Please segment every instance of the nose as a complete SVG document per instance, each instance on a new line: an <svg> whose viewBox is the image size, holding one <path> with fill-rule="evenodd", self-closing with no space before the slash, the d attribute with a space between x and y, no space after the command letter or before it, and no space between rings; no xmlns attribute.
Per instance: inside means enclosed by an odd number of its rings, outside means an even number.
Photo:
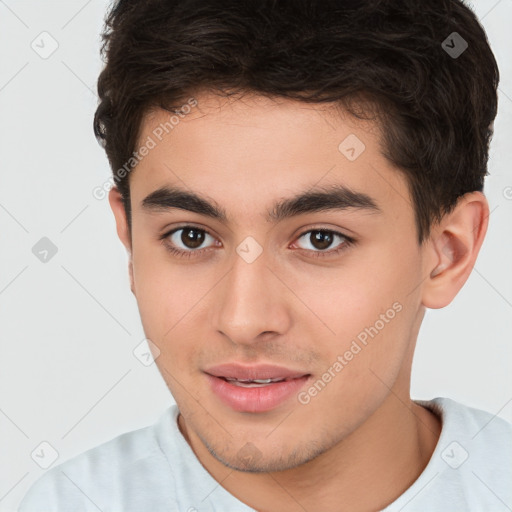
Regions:
<svg viewBox="0 0 512 512"><path fill-rule="evenodd" d="M276 335L285 333L291 326L291 314L288 303L291 299L291 295L280 279L275 275L276 271L270 268L264 251L254 262L249 263L237 254L234 258L234 263L231 269L219 284L215 298L214 316L213 320L215 328L236 344L250 345L260 342L271 334Z"/></svg>

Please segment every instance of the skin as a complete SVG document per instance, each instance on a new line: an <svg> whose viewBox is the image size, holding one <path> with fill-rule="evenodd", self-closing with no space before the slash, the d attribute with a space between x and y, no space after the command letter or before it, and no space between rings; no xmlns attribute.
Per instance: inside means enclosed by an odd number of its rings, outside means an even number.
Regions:
<svg viewBox="0 0 512 512"><path fill-rule="evenodd" d="M419 247L412 205L404 176L385 159L380 150L378 125L357 120L327 106L251 95L226 100L205 91L196 97L198 104L137 166L130 175L132 233L128 228L119 192L114 188L108 193L119 236L128 252L131 288L136 298L146 336L161 350L156 363L180 409L179 428L203 466L231 494L258 511L363 511L383 509L409 488L425 468L439 439L441 422L434 414L412 402L409 392L412 356L425 309L446 307L457 294L472 270L487 229L488 204L483 194L475 191L462 197L454 211L432 228L429 240ZM315 380L322 377L364 328L372 325L397 301L403 308L307 405L293 399L266 413L235 412L213 395L202 371L212 365L229 362L278 364L312 374ZM276 200L328 183L341 183L372 197L383 211L379 214L357 210L316 212L287 219L275 225L265 222L264 215ZM217 202L228 213L228 224L179 209L155 212L143 211L141 200L163 185L178 185ZM177 248L190 251L209 248L201 254L186 259L170 254L158 237L185 222L210 232L199 249L183 245L179 233L172 238ZM311 255L323 249L301 234L316 228L331 229L355 238L357 242L337 255L316 258ZM355 161L349 161L337 148L348 134L355 134L367 147ZM250 265L236 253L237 246L250 235L262 246L262 254ZM170 114L156 109L145 117L139 139L143 142ZM253 459L244 463L238 451L250 441ZM344 240L336 237L324 252L338 248Z"/></svg>

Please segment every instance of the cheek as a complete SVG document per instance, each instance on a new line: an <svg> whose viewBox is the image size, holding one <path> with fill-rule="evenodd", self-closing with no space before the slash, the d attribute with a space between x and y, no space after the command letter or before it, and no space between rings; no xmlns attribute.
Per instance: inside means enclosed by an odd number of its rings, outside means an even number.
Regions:
<svg viewBox="0 0 512 512"><path fill-rule="evenodd" d="M380 258L367 257L363 258L352 257L341 263L339 268L325 268L310 266L308 271L290 272L285 278L287 283L301 300L311 314L301 314L299 321L304 322L305 318L309 318L308 323L312 324L316 316L317 334L325 335L326 340L330 339L329 345L336 339L342 344L344 340L353 337L380 319L380 315L391 309L388 316L395 318L395 310L391 308L395 302L402 302L404 298L404 288L402 284L404 277L402 269L384 264ZM333 344L334 349L343 348Z"/></svg>
<svg viewBox="0 0 512 512"><path fill-rule="evenodd" d="M205 307L207 301L205 295L211 286L204 272L193 272L185 265L173 264L160 254L159 258L144 252L133 253L134 277L137 304L146 337L158 346L161 352L156 364L162 364L170 372L175 373L191 367L190 362L196 361L200 348L199 340L204 339L204 323L198 319Z"/></svg>
<svg viewBox="0 0 512 512"><path fill-rule="evenodd" d="M386 258L384 248L357 260L352 260L338 270L318 269L294 282L296 293L315 315L307 313L310 319L306 323L309 338L316 340L316 348L322 353L322 363L326 371L342 357L344 379L359 383L363 387L371 384L382 385L375 375L371 375L371 368L388 383L399 370L412 340L411 331L417 312L417 297L411 293L411 283L416 281L419 266L413 254L403 259L397 258L396 249L390 247Z"/></svg>
<svg viewBox="0 0 512 512"><path fill-rule="evenodd" d="M356 426L354 422L371 414L383 401L397 380L407 358L409 344L414 341L410 338L411 326L414 320L414 309L405 299L405 294L396 288L394 278L388 278L377 283L371 280L355 283L331 281L325 288L325 297L313 294L305 299L313 310L321 311L320 318L334 334L317 321L309 336L310 340L314 340L321 359L316 366L316 379L300 398L302 403L307 403L304 410L313 416L321 417L323 424L339 424L344 422L340 427L349 431Z"/></svg>
<svg viewBox="0 0 512 512"><path fill-rule="evenodd" d="M182 317L189 301L188 296L194 294L194 287L198 287L197 279L187 279L188 272L186 267L172 263L162 247L147 240L141 240L133 244L133 272L136 297L143 322L161 337L167 331L178 321L181 312Z"/></svg>
<svg viewBox="0 0 512 512"><path fill-rule="evenodd" d="M201 346L198 341L205 338L204 333L200 333L198 327L202 323L194 321L194 316L197 312L197 299L203 295L190 290L190 279L186 279L183 273L171 272L169 268L160 270L157 266L152 266L139 273L140 285L137 291L137 300L141 319L145 334L159 349L160 353L155 362L163 378L176 401L180 403L182 411L193 396L198 401L196 381L200 378L197 373L197 362L200 356Z"/></svg>

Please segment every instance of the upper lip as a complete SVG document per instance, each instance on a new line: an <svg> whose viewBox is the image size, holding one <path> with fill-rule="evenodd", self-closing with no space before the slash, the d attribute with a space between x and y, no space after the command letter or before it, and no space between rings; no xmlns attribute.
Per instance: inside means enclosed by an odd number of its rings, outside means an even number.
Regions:
<svg viewBox="0 0 512 512"><path fill-rule="evenodd" d="M288 379L302 377L309 374L305 372L274 365L267 364L251 365L243 365L235 363L225 363L208 368L204 371L212 376L245 380L283 379Z"/></svg>

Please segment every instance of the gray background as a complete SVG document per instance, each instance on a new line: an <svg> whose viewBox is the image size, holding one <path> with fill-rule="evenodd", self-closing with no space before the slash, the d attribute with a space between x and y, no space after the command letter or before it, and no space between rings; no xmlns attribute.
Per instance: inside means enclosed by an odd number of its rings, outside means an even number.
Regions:
<svg viewBox="0 0 512 512"><path fill-rule="evenodd" d="M126 431L152 423L173 400L154 364L146 367L132 353L144 338L134 297L129 290L126 253L118 239L107 199L96 200L91 192L111 175L105 155L93 136L92 119L96 104L95 83L102 64L99 57L99 36L107 3L101 0L49 2L0 0L0 344L0 511L14 510L27 488L44 471L34 460L47 461L52 449L39 444L45 440L59 453L54 465ZM487 237L471 277L451 305L443 310L428 310L419 338L413 369L412 397L426 399L445 395L512 421L511 343L512 311L512 176L510 165L512 158L512 0L475 1L474 9L485 28L501 69L500 100L485 192L492 212ZM45 236L57 247L57 253L44 264L31 250Z"/></svg>

